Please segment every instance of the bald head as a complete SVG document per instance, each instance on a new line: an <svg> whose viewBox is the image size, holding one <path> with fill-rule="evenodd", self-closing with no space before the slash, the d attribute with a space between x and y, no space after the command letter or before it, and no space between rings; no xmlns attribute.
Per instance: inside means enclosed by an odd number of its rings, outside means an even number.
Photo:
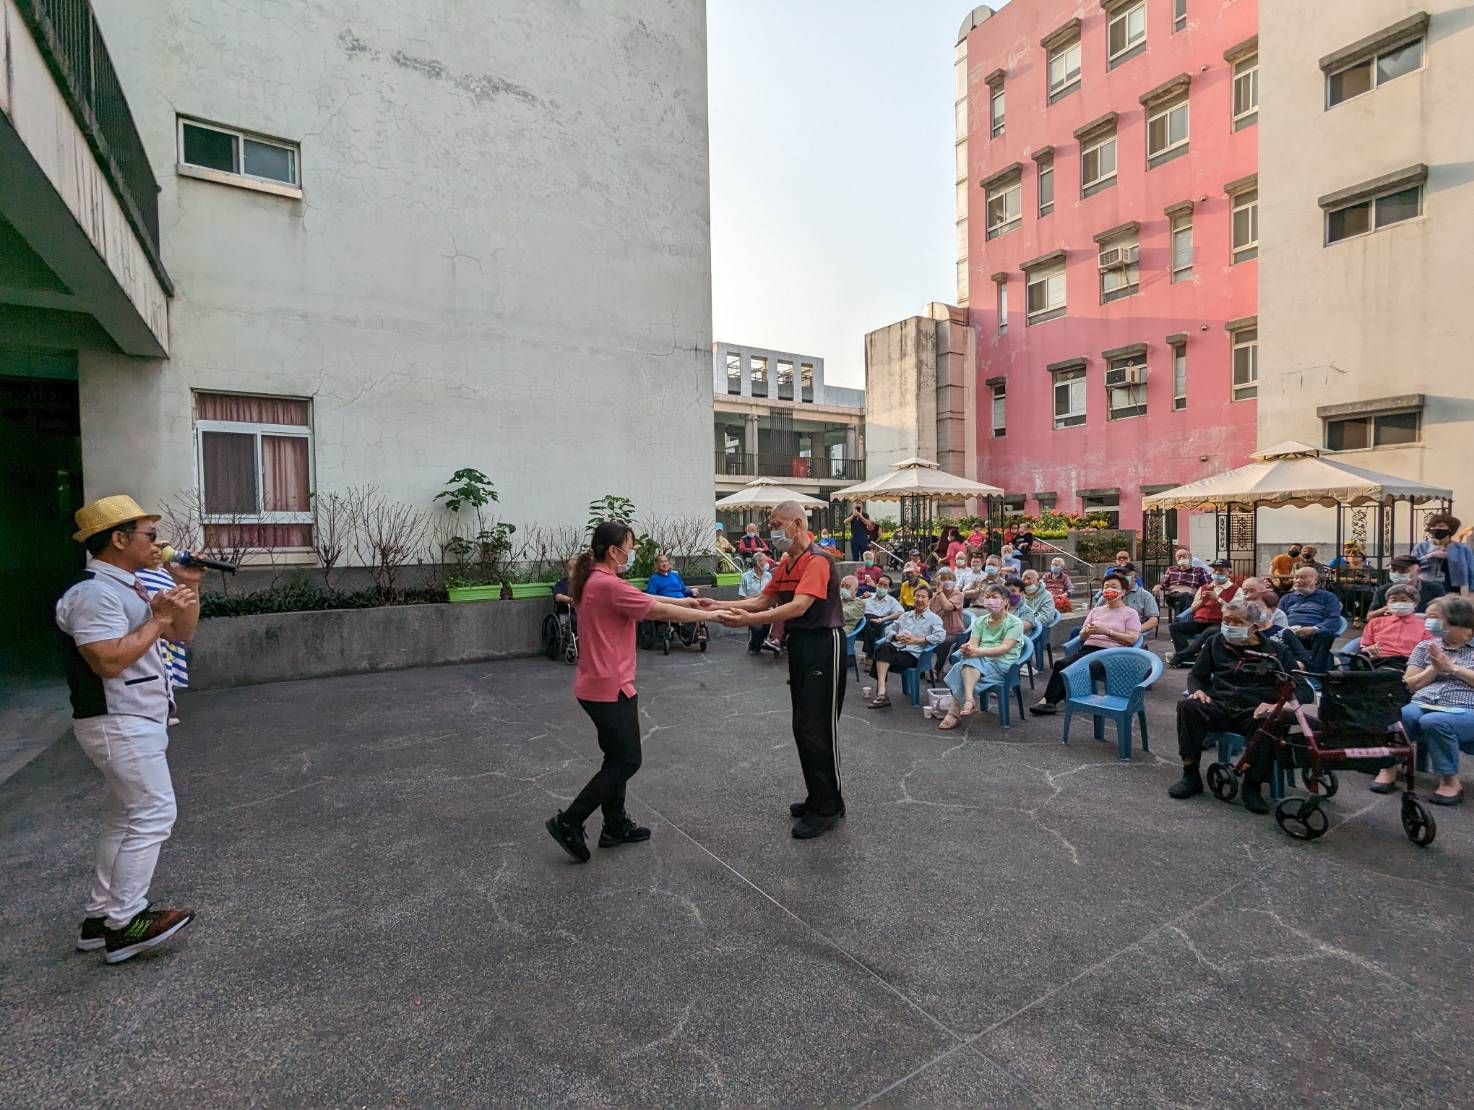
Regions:
<svg viewBox="0 0 1474 1110"><path fill-rule="evenodd" d="M807 515L805 509L796 501L790 500L779 504L770 512L770 522L773 528L780 529L791 523L796 521L801 524L807 524Z"/></svg>

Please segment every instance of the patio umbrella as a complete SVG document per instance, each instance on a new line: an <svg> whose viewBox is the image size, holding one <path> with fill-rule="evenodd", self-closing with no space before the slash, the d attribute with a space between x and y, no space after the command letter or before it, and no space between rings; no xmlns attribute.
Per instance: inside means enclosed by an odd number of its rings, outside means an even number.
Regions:
<svg viewBox="0 0 1474 1110"><path fill-rule="evenodd" d="M937 463L919 458L910 458L894 464L889 473L840 490L834 495L836 499L857 499L883 501L921 500L954 501L980 497L1000 497L1005 494L1001 488L973 481L941 470Z"/></svg>
<svg viewBox="0 0 1474 1110"><path fill-rule="evenodd" d="M801 493L780 485L776 480L769 478L758 478L737 492L715 501L716 509L770 509L789 501L795 502L807 509L827 507L827 502Z"/></svg>
<svg viewBox="0 0 1474 1110"><path fill-rule="evenodd" d="M1452 499L1452 490L1358 467L1338 459L1324 457L1320 449L1303 443L1289 441L1254 453L1254 463L1143 498L1143 509L1246 510L1256 507L1364 506L1405 500L1413 503Z"/></svg>

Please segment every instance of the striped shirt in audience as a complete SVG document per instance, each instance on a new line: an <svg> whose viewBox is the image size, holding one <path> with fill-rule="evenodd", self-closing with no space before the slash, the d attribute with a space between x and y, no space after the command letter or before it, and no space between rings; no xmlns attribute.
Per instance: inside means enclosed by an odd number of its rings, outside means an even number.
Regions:
<svg viewBox="0 0 1474 1110"><path fill-rule="evenodd" d="M172 688L188 688L187 647L185 643L160 639L158 645ZM175 588L177 584L167 570L161 569L143 569L136 572L136 577L144 585L151 599L158 592Z"/></svg>

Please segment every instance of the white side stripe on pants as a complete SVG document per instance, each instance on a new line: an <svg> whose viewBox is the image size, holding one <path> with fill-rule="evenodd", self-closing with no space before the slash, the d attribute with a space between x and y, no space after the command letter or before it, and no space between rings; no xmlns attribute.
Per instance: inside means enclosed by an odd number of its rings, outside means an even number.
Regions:
<svg viewBox="0 0 1474 1110"><path fill-rule="evenodd" d="M839 693L841 679L844 673L841 669L846 659L843 643L843 633L841 629L831 629L833 648L833 667L831 675L831 733L836 792L843 797L840 769L841 759L839 745L838 729L840 712Z"/></svg>

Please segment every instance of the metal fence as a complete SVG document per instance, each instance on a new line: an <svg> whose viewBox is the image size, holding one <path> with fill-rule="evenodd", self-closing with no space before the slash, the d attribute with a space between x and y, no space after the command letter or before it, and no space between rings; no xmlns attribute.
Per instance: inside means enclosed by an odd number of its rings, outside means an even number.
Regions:
<svg viewBox="0 0 1474 1110"><path fill-rule="evenodd" d="M857 459L823 457L815 458L804 456L764 453L755 455L751 453L716 451L715 456L715 471L720 476L744 476L748 475L779 478L856 482L862 477L863 464Z"/></svg>
<svg viewBox="0 0 1474 1110"><path fill-rule="evenodd" d="M17 0L18 5L92 150L112 186L167 292L173 290L161 263L158 205L159 188L89 0Z"/></svg>

